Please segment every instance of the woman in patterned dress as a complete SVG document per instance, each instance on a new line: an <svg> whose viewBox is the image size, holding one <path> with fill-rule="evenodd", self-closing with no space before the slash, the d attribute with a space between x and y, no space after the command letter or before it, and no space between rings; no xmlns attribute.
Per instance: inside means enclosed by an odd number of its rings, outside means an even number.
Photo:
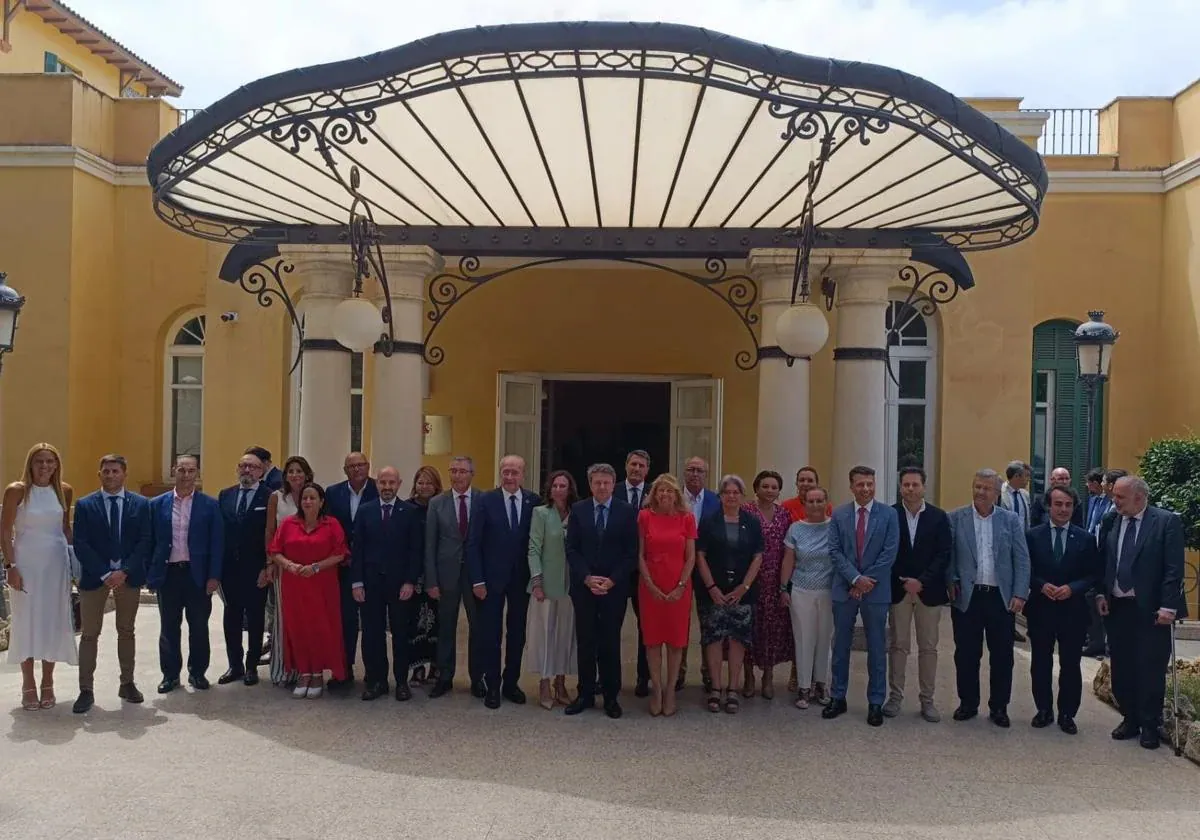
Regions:
<svg viewBox="0 0 1200 840"><path fill-rule="evenodd" d="M761 691L763 698L770 700L774 695L773 676L775 665L793 662L794 646L790 614L788 608L780 603L780 577L784 548L784 539L792 522L790 512L777 502L782 488L782 477L776 472L764 469L755 478L752 485L756 498L744 507L759 520L763 536L763 558L759 578L758 596L753 615L753 643L745 663L743 696L749 698L755 695L754 668L762 670Z"/></svg>
<svg viewBox="0 0 1200 840"><path fill-rule="evenodd" d="M433 664L435 660L438 634L437 605L425 591L423 575L418 578L408 631L410 664L412 668L411 684L420 685L430 682L436 683L437 674ZM423 530L430 499L441 494L443 487L439 472L432 466L422 466L416 471L409 500L419 509L419 520Z"/></svg>

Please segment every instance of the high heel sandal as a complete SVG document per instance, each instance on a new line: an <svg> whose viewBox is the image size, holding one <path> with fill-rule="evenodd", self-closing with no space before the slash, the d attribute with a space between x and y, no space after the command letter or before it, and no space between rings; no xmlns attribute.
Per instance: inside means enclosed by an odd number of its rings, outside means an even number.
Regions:
<svg viewBox="0 0 1200 840"><path fill-rule="evenodd" d="M565 706L570 705L571 701L566 687L565 678L556 678L554 686L554 704Z"/></svg>
<svg viewBox="0 0 1200 840"><path fill-rule="evenodd" d="M554 699L551 690L550 680L546 679L542 679L539 683L539 705L548 711L554 709Z"/></svg>
<svg viewBox="0 0 1200 840"><path fill-rule="evenodd" d="M54 693L54 687L53 683L42 683L39 707L45 710L53 708L56 704L56 697Z"/></svg>
<svg viewBox="0 0 1200 840"><path fill-rule="evenodd" d="M726 697L724 703L724 711L728 714L736 714L739 710L740 704L735 692L729 692Z"/></svg>
<svg viewBox="0 0 1200 840"><path fill-rule="evenodd" d="M299 699L303 699L307 697L312 678L312 674L300 674L293 692L293 697Z"/></svg>
<svg viewBox="0 0 1200 840"><path fill-rule="evenodd" d="M753 670L747 670L745 675L744 682L741 693L744 698L749 699L755 697L756 691L753 674Z"/></svg>
<svg viewBox="0 0 1200 840"><path fill-rule="evenodd" d="M38 695L38 688L22 689L22 709L28 711L35 711L41 708Z"/></svg>
<svg viewBox="0 0 1200 840"><path fill-rule="evenodd" d="M767 700L772 700L775 694L773 684L773 679L769 676L769 672L763 674L760 691L762 697Z"/></svg>
<svg viewBox="0 0 1200 840"><path fill-rule="evenodd" d="M708 711L712 713L720 713L722 706L722 699L719 692L715 690L710 692L706 702Z"/></svg>
<svg viewBox="0 0 1200 840"><path fill-rule="evenodd" d="M652 684L649 707L650 716L659 716L663 714L664 708L664 699L662 690L658 684Z"/></svg>
<svg viewBox="0 0 1200 840"><path fill-rule="evenodd" d="M676 697L674 691L667 691L664 695L662 710L663 717L672 717L677 713L678 709Z"/></svg>

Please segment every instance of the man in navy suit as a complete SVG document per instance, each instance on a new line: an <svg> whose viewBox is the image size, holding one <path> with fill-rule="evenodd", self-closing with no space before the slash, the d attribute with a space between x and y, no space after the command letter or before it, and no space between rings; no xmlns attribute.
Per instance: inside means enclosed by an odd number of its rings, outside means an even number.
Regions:
<svg viewBox="0 0 1200 840"><path fill-rule="evenodd" d="M224 521L217 500L196 490L199 473L198 458L182 454L176 460L174 489L151 500L152 554L147 576L148 589L157 592L160 617L159 659L163 679L157 688L160 694L170 693L179 686L182 667L181 640L182 621L186 614L189 634L188 683L197 690L208 690L209 683L205 675L210 659L208 622L211 612L211 597L220 584L224 557Z"/></svg>
<svg viewBox="0 0 1200 840"><path fill-rule="evenodd" d="M263 470L262 483L266 485L269 491L279 490L283 484L283 475L281 470L272 463L272 455L270 451L260 446L251 446L245 450L245 454L255 455L263 463Z"/></svg>
<svg viewBox="0 0 1200 840"><path fill-rule="evenodd" d="M81 572L79 583L81 630L79 653L79 674L80 694L73 707L75 713L87 713L94 703L94 679L99 637L102 631L104 614L110 592L114 601L120 669L120 685L118 697L132 703L142 703L144 698L134 682L135 654L135 622L151 546L150 512L147 500L125 489L127 463L123 455L111 454L101 458L99 470L101 489L80 499L75 506L74 545Z"/></svg>
<svg viewBox="0 0 1200 840"><path fill-rule="evenodd" d="M1049 522L1027 531L1026 538L1030 559L1030 596L1024 607L1031 652L1032 693L1038 711L1032 722L1034 728L1045 728L1055 721L1052 679L1054 650L1057 644L1059 668L1058 723L1062 731L1072 735L1078 733L1074 719L1081 703L1082 691L1081 663L1084 639L1090 621L1088 595L1100 575L1100 557L1096 542L1086 530L1073 523L1075 511L1080 507L1077 493L1068 485L1059 484L1051 487L1045 495L1043 506L1049 512Z"/></svg>
<svg viewBox="0 0 1200 840"><path fill-rule="evenodd" d="M630 504L637 510L646 504L646 495L649 489L646 480L650 465L649 454L644 450L637 449L627 453L625 465L626 480L616 485L612 495L617 499ZM630 603L633 609L638 628L638 650L635 693L636 697L647 697L649 692L650 673L645 647L642 642L640 605L638 599L638 570L635 563L628 589Z"/></svg>
<svg viewBox="0 0 1200 840"><path fill-rule="evenodd" d="M223 629L229 668L217 681L223 686L239 680L249 687L258 683L257 669L263 652L266 597L270 576L264 538L268 501L271 491L261 480L263 473L263 462L254 454L244 454L238 464L238 484L221 491L218 496L225 531L224 554L222 565L221 590L224 597ZM243 628L247 631L248 642L244 649L242 639Z"/></svg>
<svg viewBox="0 0 1200 840"><path fill-rule="evenodd" d="M571 584L570 593L575 612L580 688L579 696L565 710L566 715L576 715L594 706L596 689L595 675L599 667L606 715L614 720L623 714L617 698L621 687L620 642L631 576L638 563L637 508L614 497L615 471L609 464L596 464L588 468L588 479L592 497L573 504L566 540L566 552Z"/></svg>
<svg viewBox="0 0 1200 840"><path fill-rule="evenodd" d="M720 511L721 507L720 497L706 487L709 466L706 460L696 455L687 459L684 466L684 490L685 500L692 512L698 526L705 517ZM677 692L683 689L686 679L688 648L684 648L679 675L675 687ZM704 656L701 656L701 671L704 690L710 693L712 686ZM695 580L699 581L699 573L697 569L694 573Z"/></svg>
<svg viewBox="0 0 1200 840"><path fill-rule="evenodd" d="M1031 500L1029 523L1029 528L1032 529L1044 524L1049 520L1049 514L1045 494ZM1047 490L1054 487L1070 487L1072 483L1072 477L1070 471L1064 467L1056 467L1050 472ZM1084 529L1086 524L1083 504L1077 504L1071 517L1070 523Z"/></svg>
<svg viewBox="0 0 1200 840"><path fill-rule="evenodd" d="M499 709L501 696L516 704L526 703L526 697L518 684L525 641L529 582L528 547L532 509L539 501L537 495L522 488L526 463L520 456L507 455L500 462L501 487L482 495L478 513L470 518L466 558L474 595L480 601L481 634L479 650L484 661L485 707ZM501 637L505 645L503 677L501 673Z"/></svg>
<svg viewBox="0 0 1200 840"><path fill-rule="evenodd" d="M363 623L362 646L365 674L362 701L372 701L388 693L387 628L391 626L392 670L396 684L395 697L397 701L409 701L412 696L408 683L408 633L416 581L422 568L424 543L419 510L414 504L396 499L401 481L397 468L385 467L379 471L376 483L378 498L362 504L357 510L351 547L351 583L353 598L360 607Z"/></svg>
<svg viewBox="0 0 1200 840"><path fill-rule="evenodd" d="M370 463L362 452L353 452L346 456L343 469L348 480L331 485L326 491L326 510L341 523L353 556L354 521L362 505L378 498L376 480L370 477ZM353 670L358 644L360 621L358 602L353 597L351 568L348 563L337 567L341 592L341 613L344 645L347 667L347 684L354 684ZM331 681L330 688L336 688L337 684Z"/></svg>
<svg viewBox="0 0 1200 840"><path fill-rule="evenodd" d="M830 704L822 712L822 718L833 719L845 713L853 632L858 614L862 614L868 649L868 724L879 727L883 722L882 708L886 692L887 623L891 600L892 569L897 557L899 542L899 526L896 512L875 499L875 470L865 466L854 466L848 475L854 500L835 509L829 528L829 550L834 570L832 589L834 628Z"/></svg>

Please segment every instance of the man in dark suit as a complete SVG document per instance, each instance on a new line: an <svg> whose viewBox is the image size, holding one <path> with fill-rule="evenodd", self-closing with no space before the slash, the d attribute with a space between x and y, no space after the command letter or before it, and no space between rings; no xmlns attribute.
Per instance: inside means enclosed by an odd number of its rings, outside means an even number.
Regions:
<svg viewBox="0 0 1200 840"><path fill-rule="evenodd" d="M570 592L575 612L580 688L579 696L565 710L566 715L576 715L594 706L596 689L595 674L599 668L605 712L612 719L623 715L618 700L621 683L620 647L622 627L632 572L638 561L637 510L630 504L614 498L615 471L609 464L596 464L588 468L588 479L592 497L573 504L566 540L566 552L571 583Z"/></svg>
<svg viewBox="0 0 1200 840"><path fill-rule="evenodd" d="M1089 623L1088 591L1092 589L1100 572L1100 560L1095 541L1085 529L1073 523L1074 513L1080 507L1077 494L1069 484L1053 485L1045 495L1043 505L1049 512L1049 522L1029 530L1026 535L1031 567L1031 595L1024 607L1030 644L1032 693L1038 711L1031 724L1036 728L1045 728L1055 721L1052 679L1054 650L1057 644L1059 667L1058 723L1062 731L1072 735L1078 733L1074 719L1081 703L1082 691L1081 663L1084 639Z"/></svg>
<svg viewBox="0 0 1200 840"><path fill-rule="evenodd" d="M146 499L125 489L127 463L123 455L109 454L101 458L99 470L101 489L80 499L75 505L74 526L74 548L80 566L79 593L81 628L79 651L79 694L72 711L80 714L88 712L94 703L94 672L105 610L110 593L114 601L120 671L119 699L141 704L144 698L134 682L135 654L135 622L151 548L150 505Z"/></svg>
<svg viewBox="0 0 1200 840"><path fill-rule="evenodd" d="M1181 520L1175 513L1148 505L1148 487L1142 478L1127 476L1117 480L1113 489L1114 508L1119 519L1106 531L1101 546L1105 572L1096 607L1105 618L1111 656L1113 693L1124 720L1111 734L1116 741L1139 737L1141 746L1154 750L1160 745L1159 726L1163 708L1166 669L1170 656L1172 622L1187 617L1182 591L1184 571L1184 538Z"/></svg>
<svg viewBox="0 0 1200 840"><path fill-rule="evenodd" d="M646 480L650 465L649 454L644 450L632 450L626 457L625 467L626 479L617 485L612 495L620 501L631 504L638 511L646 502L647 485ZM629 586L629 596L638 628L638 651L635 696L646 698L649 694L649 667L641 632L640 609L638 598L638 570L635 563Z"/></svg>
<svg viewBox="0 0 1200 840"><path fill-rule="evenodd" d="M1113 507L1112 492L1117 480L1129 474L1126 470L1117 468L1104 471L1100 480L1100 493L1090 511L1087 528L1097 542L1102 556L1107 533L1113 522L1119 518ZM1098 611L1098 603L1095 596L1101 593L1097 589L1090 596L1092 618L1083 655L1104 658L1108 653L1107 635L1104 618ZM1098 578L1097 585L1102 582Z"/></svg>
<svg viewBox="0 0 1200 840"><path fill-rule="evenodd" d="M701 457L693 456L686 461L684 467L684 496L698 526L704 518L717 512L721 509L720 497L706 487L709 468L707 461ZM677 692L683 689L686 680L688 649L684 648L679 675L675 688ZM712 684L705 657L701 655L701 672L704 691L711 692ZM699 581L698 569L695 573L695 579Z"/></svg>
<svg viewBox="0 0 1200 840"><path fill-rule="evenodd" d="M378 498L376 482L369 474L371 464L362 452L353 452L346 456L343 469L348 480L331 485L326 491L326 510L340 522L353 556L354 519L362 505ZM337 568L341 593L341 613L344 647L347 665L347 686L354 683L353 668L356 658L360 625L360 618L358 604L353 595L350 564L343 564ZM329 688L338 688L337 682L331 682Z"/></svg>
<svg viewBox="0 0 1200 840"><path fill-rule="evenodd" d="M396 499L401 482L397 468L385 467L379 471L376 482L379 498L362 504L356 515L351 543L352 565L351 572L353 597L360 606L363 626L362 641L365 689L361 700L371 701L388 693L387 633L391 625L392 671L396 683L395 700L406 701L413 697L408 684L408 633L415 586L422 564L423 534L419 512L414 504Z"/></svg>
<svg viewBox="0 0 1200 840"><path fill-rule="evenodd" d="M485 706L490 709L499 708L501 696L516 704L526 703L526 697L518 684L525 641L529 583L528 548L532 508L540 502L537 495L522 488L526 463L520 456L507 455L500 462L501 487L482 495L477 515L470 519L466 555L474 596L478 599L481 619L480 652L484 660ZM501 641L505 647L502 677L501 672Z"/></svg>
<svg viewBox="0 0 1200 840"><path fill-rule="evenodd" d="M1045 496L1040 496L1032 500L1030 507L1030 513L1029 528L1035 528L1046 523L1050 519ZM1051 471L1047 489L1055 487L1070 487L1072 482L1071 472L1066 467L1056 467ZM1075 506L1070 522L1071 524L1081 528L1086 528L1084 505L1080 504Z"/></svg>
<svg viewBox="0 0 1200 840"><path fill-rule="evenodd" d="M244 454L251 454L258 458L263 463L263 474L261 481L271 491L279 490L283 484L284 477L282 471L272 463L272 455L270 451L260 446L251 446L245 450Z"/></svg>
<svg viewBox="0 0 1200 840"><path fill-rule="evenodd" d="M211 612L211 597L220 584L224 557L224 522L217 500L196 490L199 473L198 459L190 454L177 457L174 469L175 488L150 501L153 548L147 576L147 587L157 593L160 620L159 659L163 678L157 693L165 694L177 689L183 664L181 649L182 620L186 614L189 634L188 683L197 690L208 690L209 683L205 675L210 659L208 622Z"/></svg>
<svg viewBox="0 0 1200 840"><path fill-rule="evenodd" d="M222 565L221 589L224 599L223 629L229 668L217 681L223 686L239 680L249 687L258 683L257 669L263 652L267 587L270 581L264 537L269 496L271 492L262 482L263 464L256 455L244 454L238 464L238 484L220 491L218 498L225 529L224 557ZM245 649L242 642L243 627L248 637Z"/></svg>
<svg viewBox="0 0 1200 840"><path fill-rule="evenodd" d="M901 501L894 506L897 513L900 537L896 560L892 569L890 625L892 639L889 651L889 697L882 710L885 716L894 717L900 713L904 694L906 668L911 647L912 629L915 624L918 651L919 695L922 717L929 722L938 722L942 718L934 702L940 622L948 599L944 580L952 552L952 537L948 517L943 510L925 502L926 472L918 467L905 467L900 472Z"/></svg>

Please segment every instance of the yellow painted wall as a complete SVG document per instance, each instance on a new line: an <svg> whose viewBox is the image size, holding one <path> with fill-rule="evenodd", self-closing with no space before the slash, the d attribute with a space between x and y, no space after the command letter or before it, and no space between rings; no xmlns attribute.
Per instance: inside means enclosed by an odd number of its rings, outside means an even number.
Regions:
<svg viewBox="0 0 1200 840"><path fill-rule="evenodd" d="M1163 245L1164 282L1161 289L1161 323L1158 331L1160 368L1161 397L1156 436L1189 432L1200 434L1200 335L1200 244L1200 180L1196 180L1166 194Z"/></svg>

